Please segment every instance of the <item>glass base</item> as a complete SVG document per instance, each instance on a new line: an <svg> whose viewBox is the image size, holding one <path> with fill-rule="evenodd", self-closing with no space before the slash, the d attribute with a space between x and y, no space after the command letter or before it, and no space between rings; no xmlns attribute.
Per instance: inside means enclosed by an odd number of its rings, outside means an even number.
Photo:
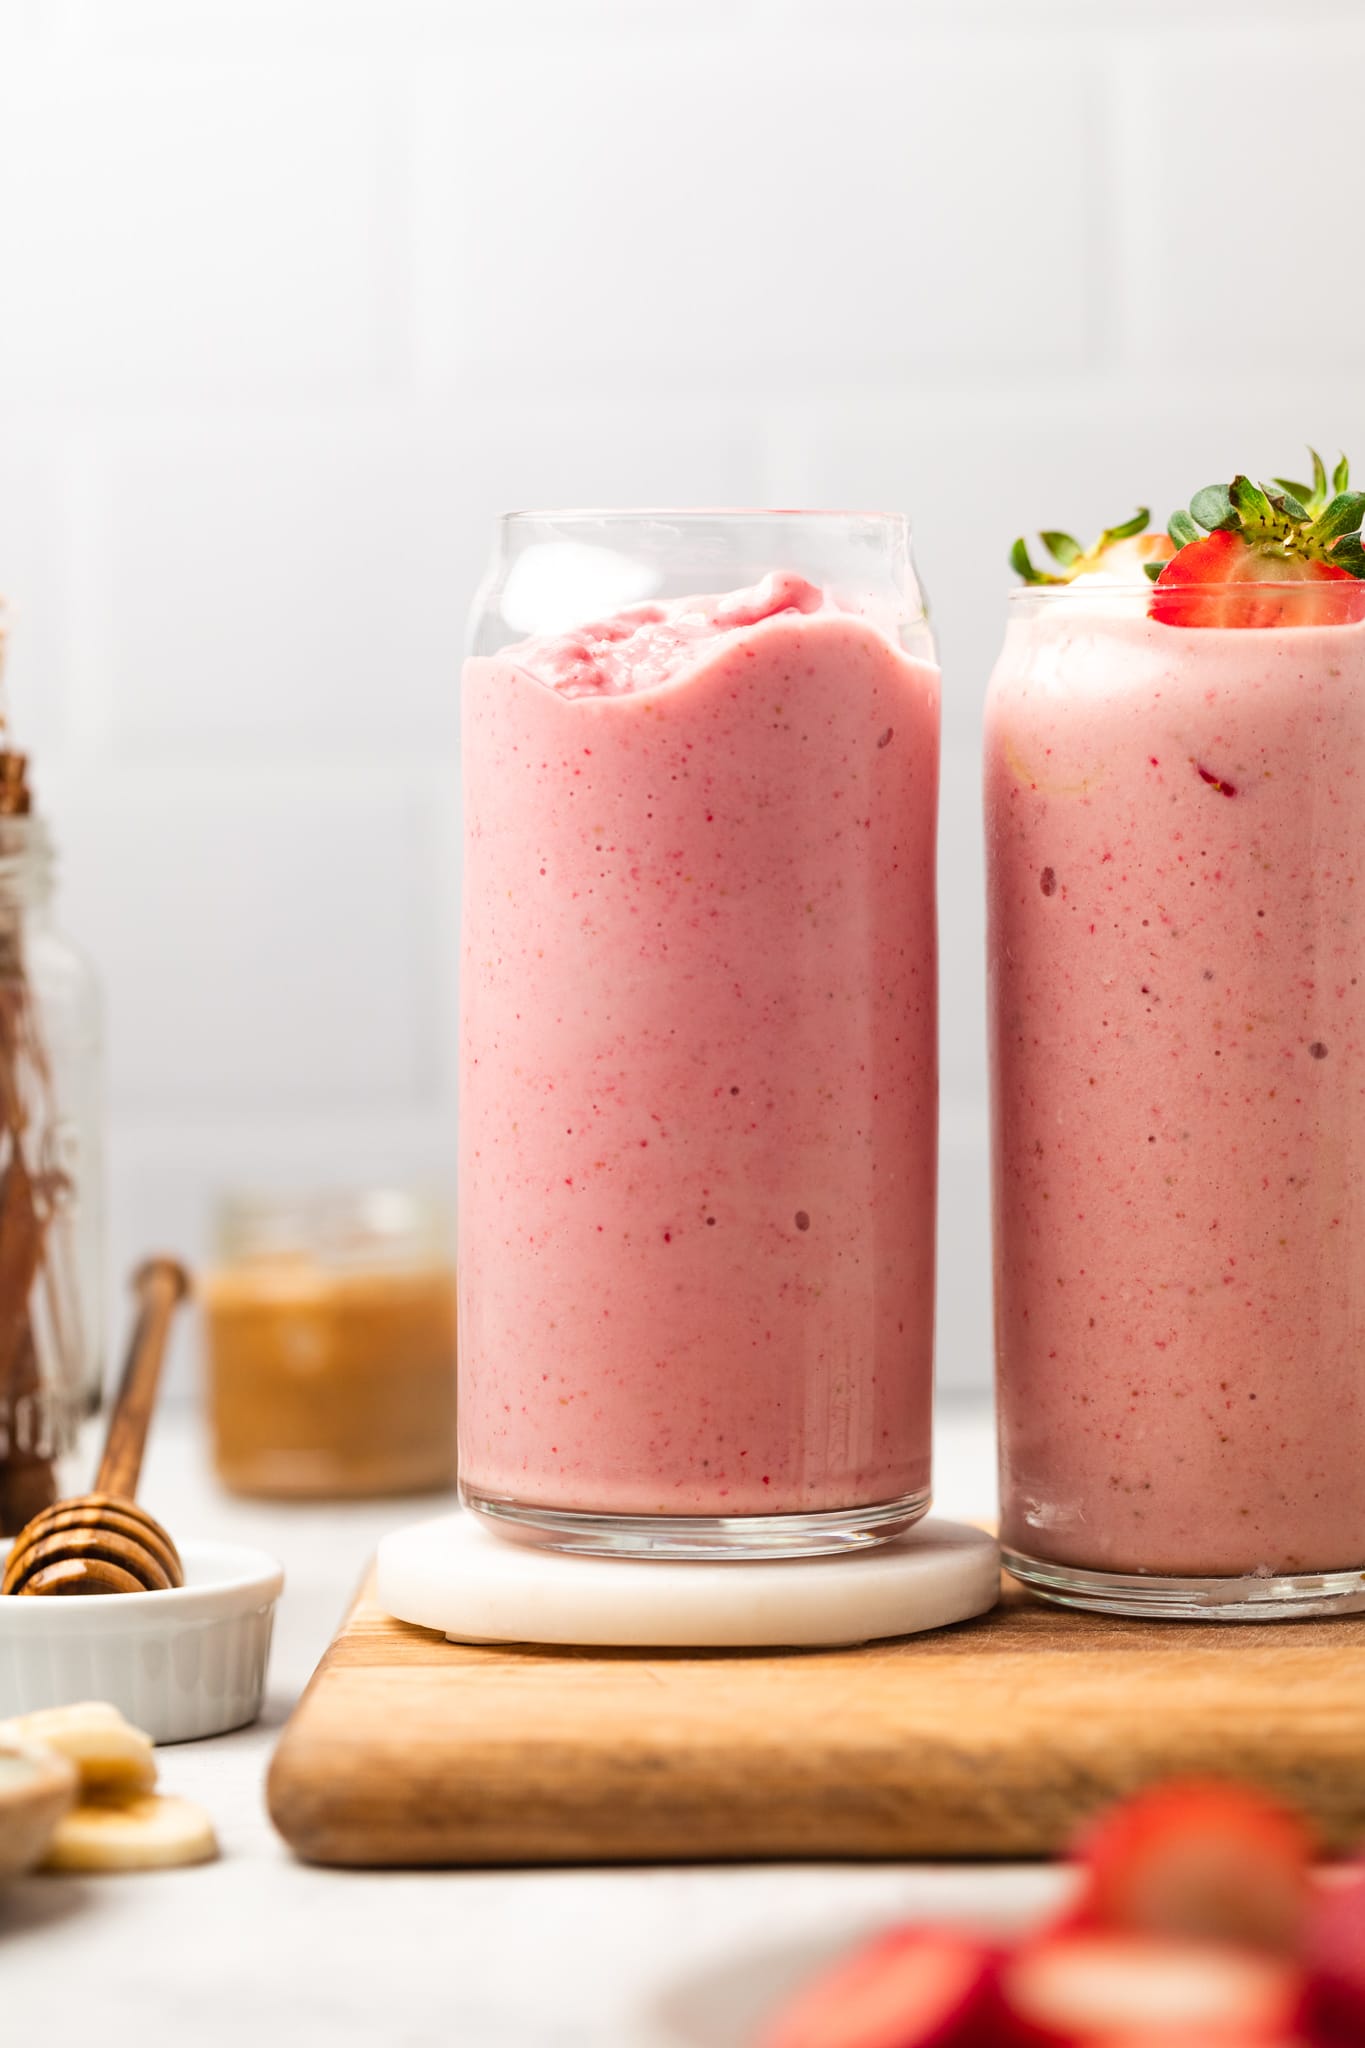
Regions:
<svg viewBox="0 0 1365 2048"><path fill-rule="evenodd" d="M1004 1547L1001 1554L1004 1567L1032 1591L1052 1603L1087 1612L1152 1619L1180 1619L1254 1622L1305 1619L1365 1612L1365 1570L1282 1576L1177 1577L1154 1574L1124 1574L1090 1570L1035 1559Z"/></svg>
<svg viewBox="0 0 1365 2048"><path fill-rule="evenodd" d="M564 1552L625 1558L704 1561L755 1561L813 1557L861 1551L886 1542L905 1531L925 1514L932 1498L928 1489L889 1502L816 1513L757 1516L650 1516L558 1510L485 1495L463 1484L460 1493L465 1506L494 1523L503 1537L535 1547Z"/></svg>

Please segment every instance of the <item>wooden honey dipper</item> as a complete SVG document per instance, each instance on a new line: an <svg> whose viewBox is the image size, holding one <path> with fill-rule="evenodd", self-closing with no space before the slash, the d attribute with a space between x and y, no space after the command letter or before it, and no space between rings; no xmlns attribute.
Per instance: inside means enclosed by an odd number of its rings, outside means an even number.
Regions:
<svg viewBox="0 0 1365 2048"><path fill-rule="evenodd" d="M0 1593L22 1595L84 1595L162 1590L184 1584L183 1566L173 1541L161 1525L134 1502L171 1319L189 1289L188 1274L176 1260L162 1256L146 1261L132 1279L138 1309L94 1492L58 1503L35 1516L14 1539Z"/></svg>

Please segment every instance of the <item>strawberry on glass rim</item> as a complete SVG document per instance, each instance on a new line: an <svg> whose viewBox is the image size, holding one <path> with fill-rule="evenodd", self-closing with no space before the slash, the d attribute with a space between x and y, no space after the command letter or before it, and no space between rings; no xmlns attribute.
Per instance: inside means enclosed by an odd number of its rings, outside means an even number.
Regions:
<svg viewBox="0 0 1365 2048"><path fill-rule="evenodd" d="M1175 543L1164 533L1149 531L1150 509L1142 507L1127 521L1105 530L1087 550L1071 535L1057 530L1040 531L1039 537L1055 565L1050 569L1035 568L1023 538L1016 539L1010 554L1011 565L1026 584L1034 586L1140 584L1144 574L1155 575L1162 562L1175 554Z"/></svg>
<svg viewBox="0 0 1365 2048"><path fill-rule="evenodd" d="M1133 586L1146 576L1154 585L1148 607L1150 618L1167 626L1244 628L1365 622L1365 552L1361 531L1365 493L1349 490L1349 464L1342 456L1330 479L1318 453L1309 449L1314 472L1311 485L1279 477L1262 486L1239 474L1230 485L1208 486L1171 519L1167 533L1148 532L1149 514L1144 507L1125 523L1105 530L1089 549L1065 532L1047 529L1038 535L1052 562L1036 568L1022 537L1013 543L1009 563L1028 586Z"/></svg>
<svg viewBox="0 0 1365 2048"><path fill-rule="evenodd" d="M1162 566L1147 568L1155 583L1148 611L1153 619L1170 626L1242 628L1336 624L1365 620L1365 558L1360 536L1365 493L1349 491L1349 464L1342 456L1329 483L1322 459L1312 449L1313 484L1306 485L1279 478L1262 487L1239 473L1228 486L1209 486L1195 494L1188 512L1176 512L1168 528L1176 550Z"/></svg>

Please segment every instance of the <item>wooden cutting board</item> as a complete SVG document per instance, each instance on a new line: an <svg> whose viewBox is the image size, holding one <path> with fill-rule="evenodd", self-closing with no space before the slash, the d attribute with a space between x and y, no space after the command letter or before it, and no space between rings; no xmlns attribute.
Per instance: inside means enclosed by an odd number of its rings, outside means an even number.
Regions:
<svg viewBox="0 0 1365 2048"><path fill-rule="evenodd" d="M1311 1812L1333 1848L1365 1837L1365 1618L1270 1624L1144 1623L1074 1615L1039 1605L1011 1585L995 1614L939 1633L839 1652L643 1652L460 1646L389 1618L376 1606L370 1581L283 1734L269 1777L269 1811L286 1840L307 1860L344 1865L476 1865L785 1858L1028 1857L1059 1850L1091 1811L1148 1780L1173 1773L1227 1773L1255 1780Z"/></svg>

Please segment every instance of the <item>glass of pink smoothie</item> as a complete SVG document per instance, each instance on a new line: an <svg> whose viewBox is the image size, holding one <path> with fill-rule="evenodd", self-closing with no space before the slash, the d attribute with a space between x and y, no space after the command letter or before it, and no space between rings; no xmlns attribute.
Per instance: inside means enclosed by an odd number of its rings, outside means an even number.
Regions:
<svg viewBox="0 0 1365 2048"><path fill-rule="evenodd" d="M1068 1604L1130 1614L1271 1618L1365 1607L1365 583L1252 585L1265 625L1184 625L1178 596L1156 617L1147 587L1072 586L1017 591L987 704L985 764L993 1103L996 1330L1004 1543L1009 1567L1043 1594Z"/></svg>
<svg viewBox="0 0 1365 2048"><path fill-rule="evenodd" d="M510 1534L551 1547L661 1557L775 1557L842 1550L888 1538L923 1514L930 1497L937 1087L935 860L940 682L901 516L782 512L569 512L507 516L476 608L463 699L464 844L460 1152L460 1466L464 1500Z"/></svg>

